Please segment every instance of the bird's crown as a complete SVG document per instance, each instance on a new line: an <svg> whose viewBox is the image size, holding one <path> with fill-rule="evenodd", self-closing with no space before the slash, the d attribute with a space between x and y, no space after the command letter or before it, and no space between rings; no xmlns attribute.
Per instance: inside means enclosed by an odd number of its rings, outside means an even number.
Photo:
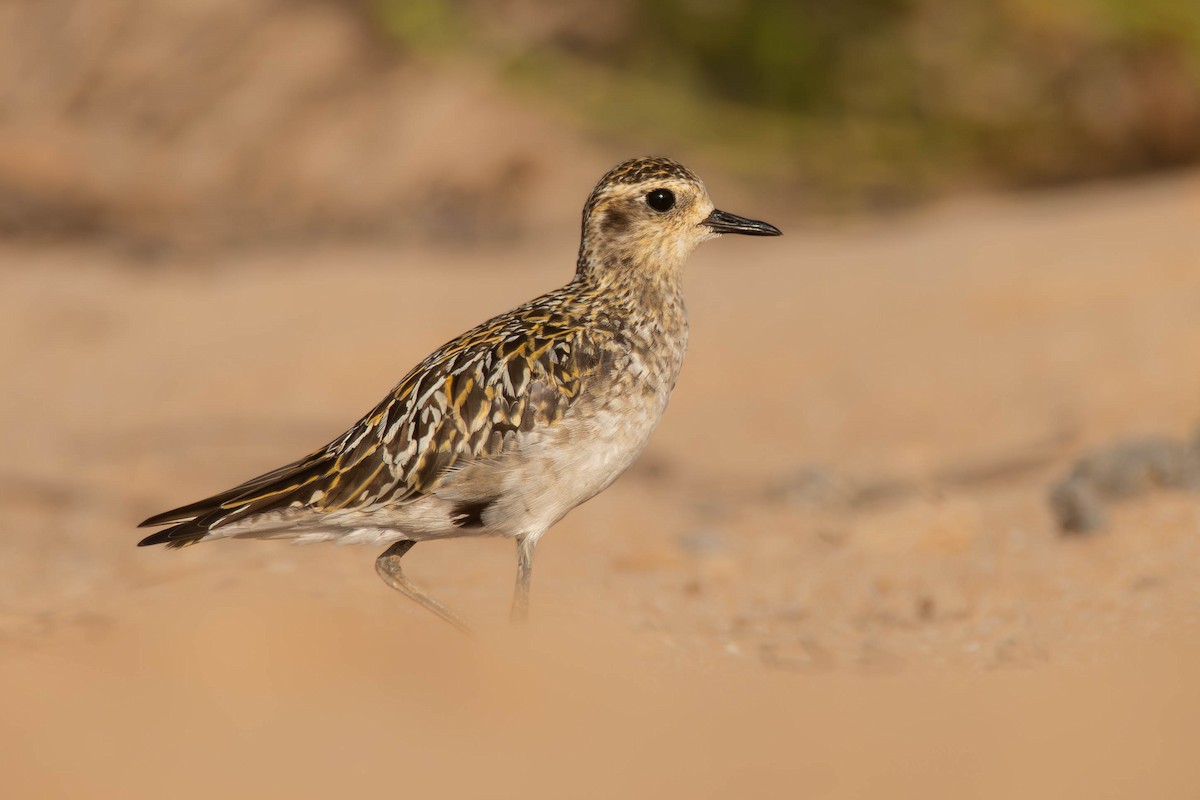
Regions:
<svg viewBox="0 0 1200 800"><path fill-rule="evenodd" d="M598 186L602 187L611 184L628 184L663 179L677 179L699 182L697 176L683 165L671 159L662 157L641 157L630 159L615 166L599 180Z"/></svg>

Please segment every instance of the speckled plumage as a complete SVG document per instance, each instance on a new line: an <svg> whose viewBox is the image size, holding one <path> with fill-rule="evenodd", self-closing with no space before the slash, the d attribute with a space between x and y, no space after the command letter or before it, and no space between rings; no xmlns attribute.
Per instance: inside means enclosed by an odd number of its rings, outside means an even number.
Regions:
<svg viewBox="0 0 1200 800"><path fill-rule="evenodd" d="M723 232L778 235L773 227L714 211L701 182L686 168L670 159L646 158L623 162L603 177L586 202L576 275L570 283L482 324L444 345L411 370L387 397L345 433L307 457L207 499L149 518L143 526L172 525L140 542L178 547L225 536L395 544L377 562L384 580L451 621L455 617L410 584L399 571L399 559L415 541L466 535L500 535L518 540L519 568L515 613L523 612L533 550L541 535L571 509L606 488L641 453L666 406L683 361L688 329L681 288L681 267L695 244ZM671 206L663 212L650 206L651 192L671 194Z"/></svg>

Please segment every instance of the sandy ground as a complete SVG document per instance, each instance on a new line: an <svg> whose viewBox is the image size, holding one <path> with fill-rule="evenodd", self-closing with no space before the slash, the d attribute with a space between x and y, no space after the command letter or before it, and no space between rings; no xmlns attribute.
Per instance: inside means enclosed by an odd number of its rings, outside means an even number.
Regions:
<svg viewBox="0 0 1200 800"><path fill-rule="evenodd" d="M821 227L743 201L729 210L767 218L788 232L782 240L724 240L706 245L691 264L692 349L669 413L645 458L607 493L569 516L542 543L535 572L532 625L514 631L505 622L515 557L504 541L424 544L407 561L411 573L480 629L466 639L388 590L373 574L374 550L229 541L176 552L135 548L138 520L293 459L339 433L428 350L477 321L567 279L574 258L573 219L552 242L511 244L499 251L308 247L140 263L113 249L0 245L0 415L0 687L0 796L45 798L425 796L570 797L1197 797L1200 682L1200 493L1156 491L1113 506L1105 531L1080 538L1058 535L1044 498L1080 453L1135 435L1189 436L1200 415L1200 175L1016 199L963 200L907 218Z"/></svg>

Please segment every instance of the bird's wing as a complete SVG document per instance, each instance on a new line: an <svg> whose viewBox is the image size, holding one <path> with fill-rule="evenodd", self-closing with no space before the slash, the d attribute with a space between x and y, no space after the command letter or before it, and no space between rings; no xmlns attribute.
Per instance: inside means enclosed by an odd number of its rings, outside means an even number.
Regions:
<svg viewBox="0 0 1200 800"><path fill-rule="evenodd" d="M556 423L578 396L581 372L596 365L579 347L585 334L577 316L534 303L487 322L438 349L411 371L380 404L335 441L306 457L209 498L148 518L141 527L174 524L139 543L180 547L197 542L217 527L282 509L305 508L320 512L406 502L428 492L449 469L477 459L496 456L517 433Z"/></svg>

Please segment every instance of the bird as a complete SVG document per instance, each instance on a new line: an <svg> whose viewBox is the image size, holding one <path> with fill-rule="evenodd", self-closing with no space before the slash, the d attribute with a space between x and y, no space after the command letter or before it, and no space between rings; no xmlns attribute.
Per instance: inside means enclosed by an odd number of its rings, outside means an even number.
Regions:
<svg viewBox="0 0 1200 800"><path fill-rule="evenodd" d="M438 348L405 375L392 392L340 436L309 455L215 495L148 518L138 527L167 527L141 539L139 546L163 544L172 549L221 538L287 539L388 546L376 560L376 573L390 586L457 628L468 629L460 618L404 575L400 561L416 543L456 537L499 536L516 541L517 566L511 618L527 619L534 550L542 536L568 512L606 489L642 453L665 410L683 364L689 332L682 285L684 263L698 244L724 234L780 236L775 226L715 209L702 181L684 165L664 157L639 157L617 164L601 178L585 202L575 274L565 285L478 325Z"/></svg>

